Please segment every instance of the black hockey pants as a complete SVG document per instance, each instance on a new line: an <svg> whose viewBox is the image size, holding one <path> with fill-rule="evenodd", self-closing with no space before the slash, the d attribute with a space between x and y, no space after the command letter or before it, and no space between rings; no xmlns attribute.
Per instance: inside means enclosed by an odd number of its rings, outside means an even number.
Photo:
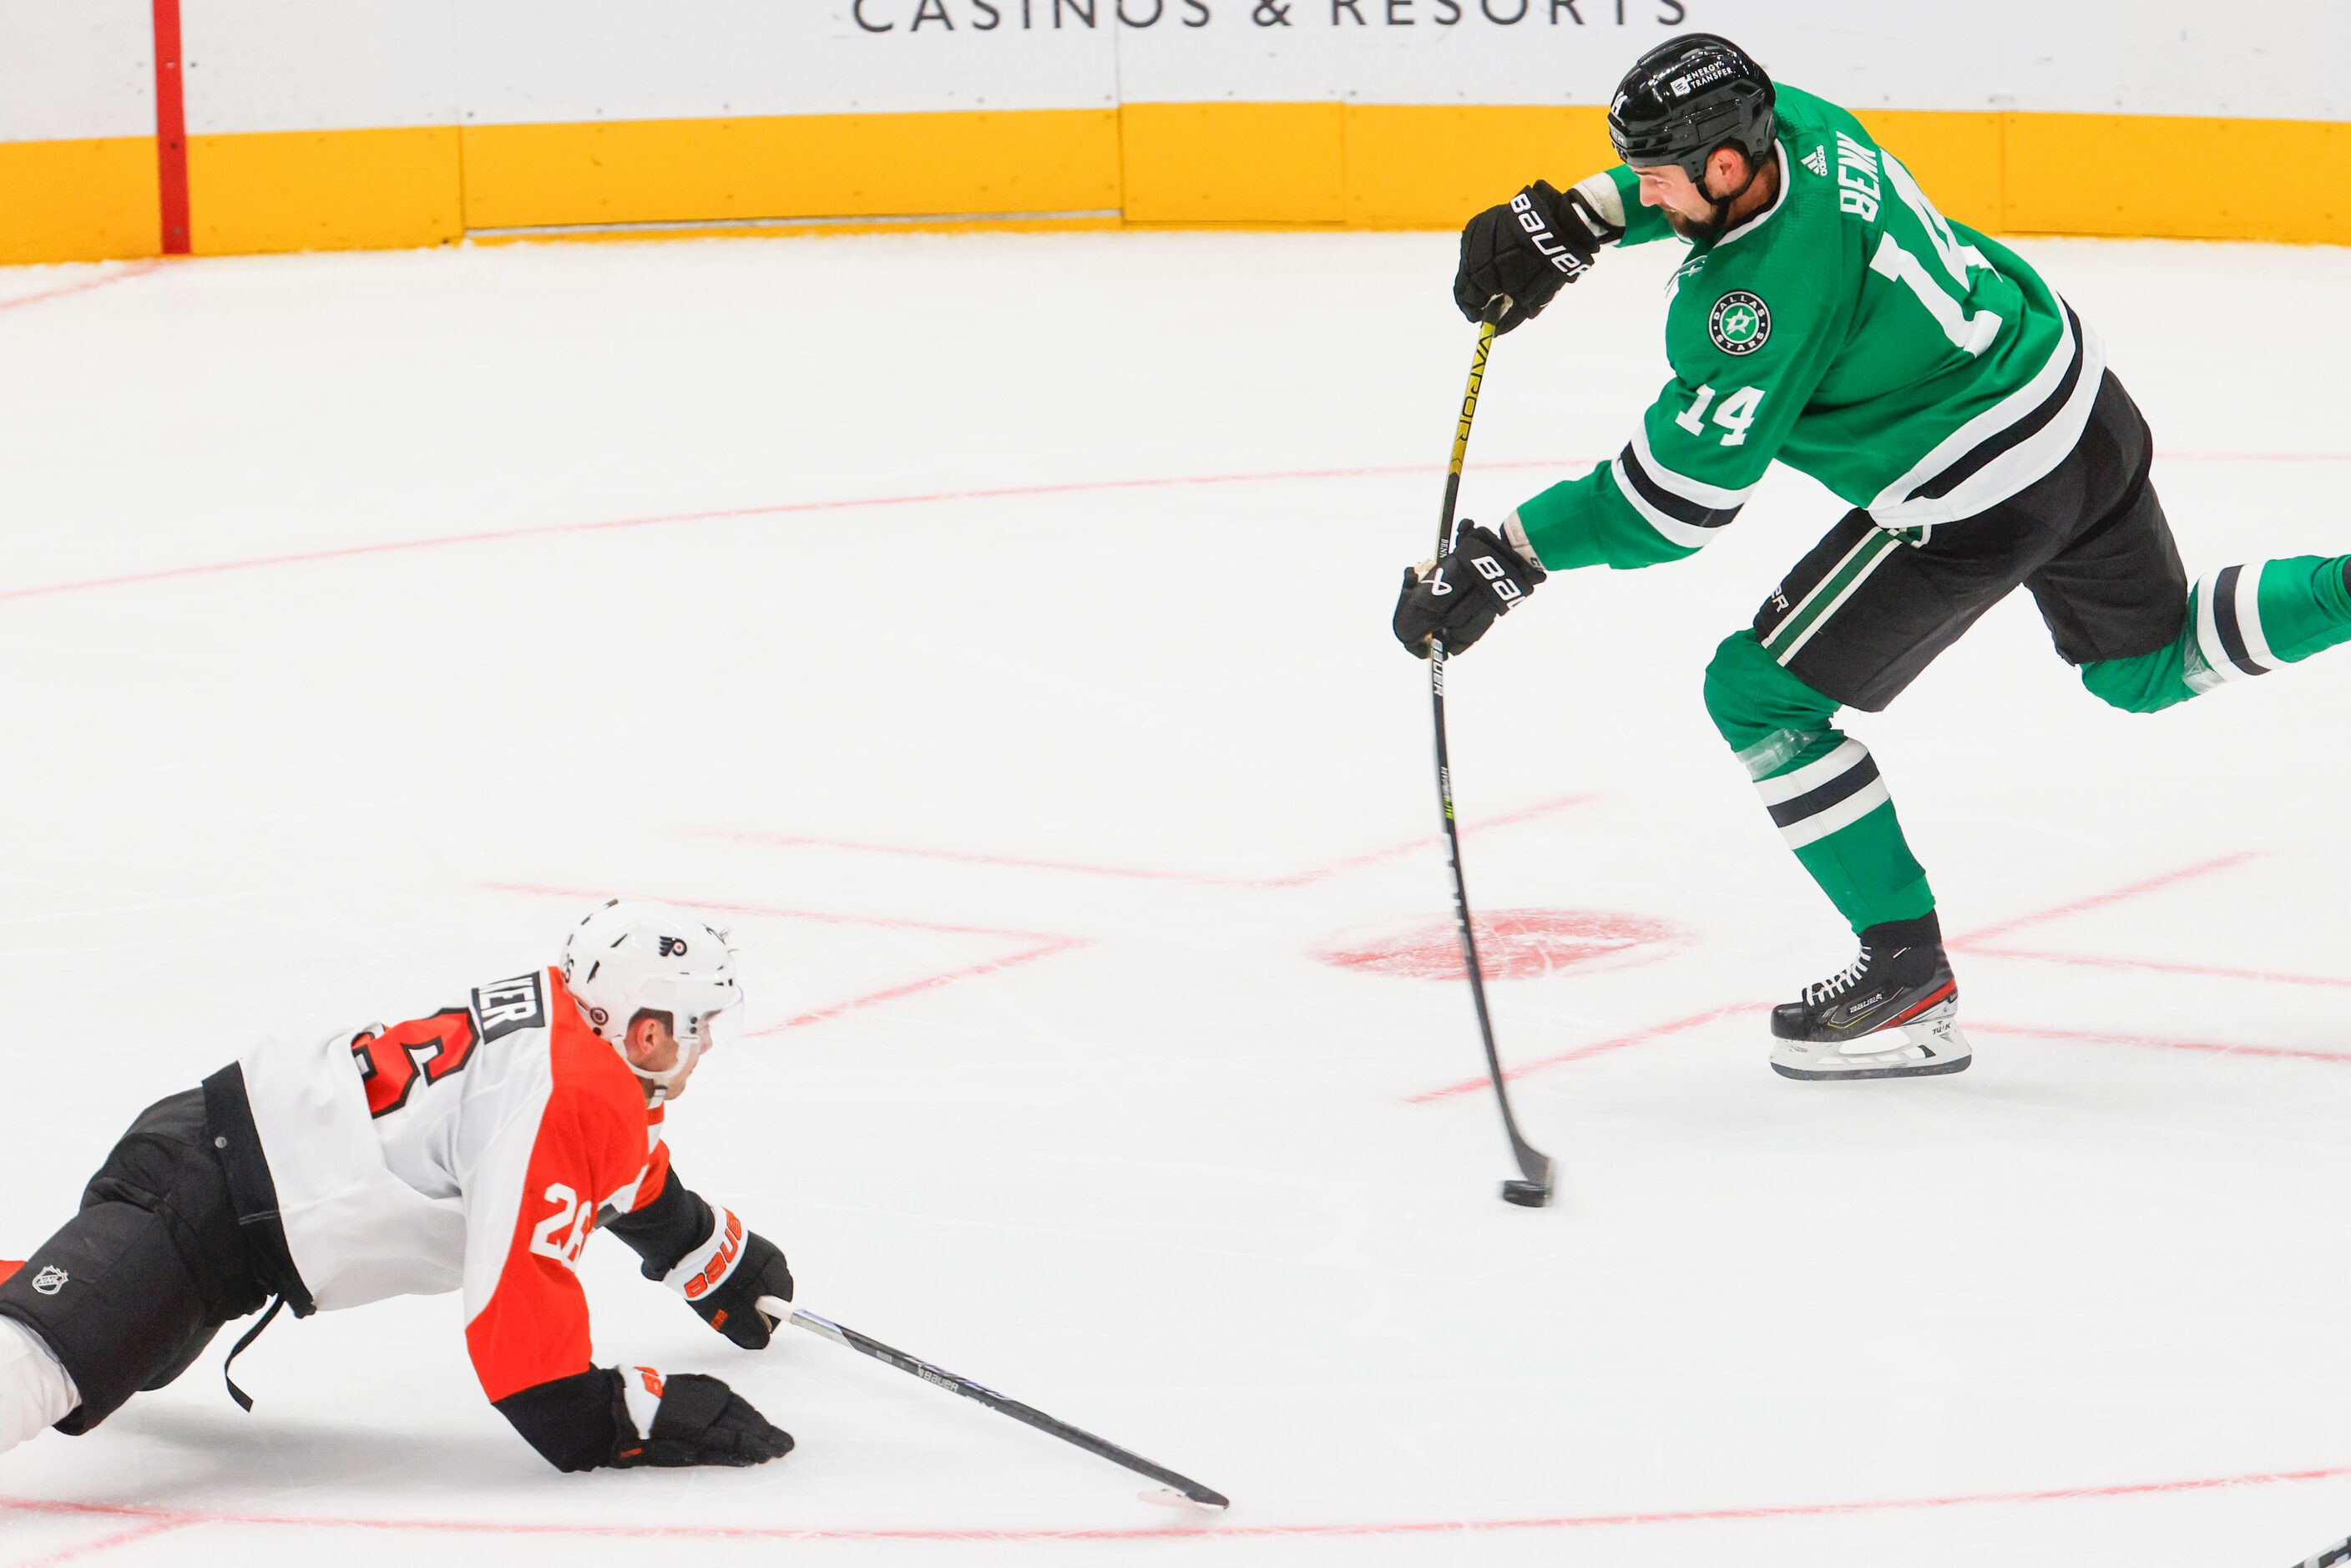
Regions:
<svg viewBox="0 0 2351 1568"><path fill-rule="evenodd" d="M0 1312L28 1326L54 1351L74 1380L82 1401L56 1428L76 1436L99 1425L136 1392L163 1387L187 1369L225 1322L257 1311L273 1291L264 1276L277 1272L255 1257L232 1197L227 1168L207 1114L205 1090L190 1090L158 1102L139 1115L87 1186L78 1212L0 1284Z"/></svg>

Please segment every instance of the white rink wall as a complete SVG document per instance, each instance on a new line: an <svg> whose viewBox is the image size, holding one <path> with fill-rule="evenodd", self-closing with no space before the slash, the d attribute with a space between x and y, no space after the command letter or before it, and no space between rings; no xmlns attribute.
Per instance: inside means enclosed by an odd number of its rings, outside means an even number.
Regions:
<svg viewBox="0 0 2351 1568"><path fill-rule="evenodd" d="M1782 75L1855 107L2310 120L2351 119L2351 89L2330 63L2351 56L2351 11L2325 0L1996 0L1959 12L1941 3L1858 4L1858 0L678 0L653 9L627 0L179 0L187 46L192 132L251 132L415 125L1108 107L1123 102L1323 101L1410 104L1602 104L1634 52L1677 32L1707 29L1737 37ZM153 123L146 0L4 0L0 22L0 141L133 134Z"/></svg>
<svg viewBox="0 0 2351 1568"><path fill-rule="evenodd" d="M2334 60L2351 49L2351 12L2326 0L2092 0L1863 5L1853 0L687 0L657 7L615 0L0 0L0 262L383 246L592 226L860 219L1445 228L1541 172L1565 184L1611 160L1600 106L1638 52L1691 28L1735 35L1780 78L1855 107L1943 197L1950 214L1987 230L2351 242L2351 204L2293 172L2351 155L2351 119Z"/></svg>

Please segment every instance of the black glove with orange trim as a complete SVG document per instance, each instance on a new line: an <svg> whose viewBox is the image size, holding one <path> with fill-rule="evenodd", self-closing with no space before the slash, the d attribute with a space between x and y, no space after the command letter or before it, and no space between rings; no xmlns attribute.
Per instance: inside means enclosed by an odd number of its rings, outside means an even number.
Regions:
<svg viewBox="0 0 2351 1568"><path fill-rule="evenodd" d="M791 1436L770 1424L747 1402L716 1377L688 1374L663 1377L648 1368L617 1370L623 1385L614 1416L621 1433L611 1464L613 1468L719 1466L746 1467L782 1457L796 1446ZM631 1406L642 1403L628 1397L627 1378L635 1375L656 1401L649 1429L640 1435Z"/></svg>
<svg viewBox="0 0 2351 1568"><path fill-rule="evenodd" d="M703 1237L665 1270L656 1269L657 1258L647 1258L641 1270L678 1292L703 1320L735 1343L746 1349L763 1349L770 1343L773 1322L755 1303L764 1295L791 1301L795 1285L784 1255L775 1244L747 1228L732 1209L705 1205L712 1218Z"/></svg>
<svg viewBox="0 0 2351 1568"><path fill-rule="evenodd" d="M718 1285L697 1298L689 1296L689 1305L708 1323L739 1347L763 1350L770 1342L774 1322L756 1305L760 1297L775 1297L790 1301L795 1286L785 1256L777 1246L756 1232L742 1234L738 1259Z"/></svg>

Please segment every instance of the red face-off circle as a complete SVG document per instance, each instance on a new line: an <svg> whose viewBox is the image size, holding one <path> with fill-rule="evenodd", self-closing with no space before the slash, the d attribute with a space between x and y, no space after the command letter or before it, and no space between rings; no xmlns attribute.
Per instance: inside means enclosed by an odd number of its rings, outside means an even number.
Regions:
<svg viewBox="0 0 2351 1568"><path fill-rule="evenodd" d="M1487 977L1496 979L1535 978L1564 969L1621 967L1659 956L1683 935L1669 924L1646 916L1603 911L1521 909L1479 915L1475 924L1481 967ZM1378 932L1352 934L1314 953L1321 962L1369 973L1434 980L1458 980L1464 976L1458 926L1452 919L1424 920Z"/></svg>

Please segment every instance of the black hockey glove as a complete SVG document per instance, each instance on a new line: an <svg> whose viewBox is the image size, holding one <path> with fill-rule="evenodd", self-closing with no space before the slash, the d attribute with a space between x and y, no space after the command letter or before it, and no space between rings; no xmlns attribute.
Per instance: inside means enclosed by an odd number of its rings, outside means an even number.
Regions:
<svg viewBox="0 0 2351 1568"><path fill-rule="evenodd" d="M1608 223L1580 191L1561 192L1541 180L1522 190L1510 203L1487 209L1472 218L1463 230L1453 297L1466 319L1477 322L1494 296L1507 296L1510 307L1497 321L1498 331L1505 332L1541 313L1563 285L1576 280L1593 264L1600 247L1622 235L1622 227Z"/></svg>
<svg viewBox="0 0 2351 1568"><path fill-rule="evenodd" d="M704 1320L739 1347L762 1350L769 1343L774 1324L755 1304L762 1295L792 1300L794 1285L784 1254L774 1244L753 1231L744 1234L738 1260L718 1286L698 1298L689 1298L689 1304Z"/></svg>
<svg viewBox="0 0 2351 1568"><path fill-rule="evenodd" d="M699 1316L737 1345L749 1349L763 1349L769 1343L773 1323L755 1307L758 1296L772 1295L789 1301L795 1286L784 1255L773 1243L747 1228L738 1216L723 1207L705 1206L711 1218L702 1238L666 1269L660 1268L658 1256L648 1257L640 1270L650 1278L658 1278L681 1295Z"/></svg>
<svg viewBox="0 0 2351 1568"><path fill-rule="evenodd" d="M640 1436L624 1403L615 1416L622 1433L611 1463L614 1468L716 1466L744 1467L783 1457L796 1446L791 1436L768 1422L756 1409L716 1377L687 1374L661 1378L658 1403L649 1431ZM615 1371L616 1380L627 1375Z"/></svg>
<svg viewBox="0 0 2351 1568"><path fill-rule="evenodd" d="M1499 615L1517 607L1548 574L1538 563L1520 554L1496 533L1465 519L1455 535L1454 548L1432 568L1406 569L1393 621L1394 633L1405 649L1420 658L1428 658L1430 636L1442 636L1448 656L1474 645Z"/></svg>

